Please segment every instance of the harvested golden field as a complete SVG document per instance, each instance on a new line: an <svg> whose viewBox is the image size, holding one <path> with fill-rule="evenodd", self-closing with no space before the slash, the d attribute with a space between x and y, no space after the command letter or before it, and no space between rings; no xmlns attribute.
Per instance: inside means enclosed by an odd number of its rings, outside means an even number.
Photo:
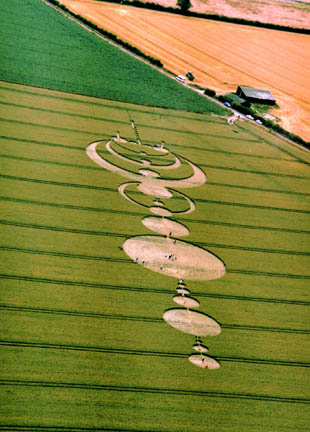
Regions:
<svg viewBox="0 0 310 432"><path fill-rule="evenodd" d="M243 85L270 90L274 95L280 108L274 109L272 113L281 119L281 125L286 129L301 136L305 140L310 140L310 80L307 66L310 62L310 40L308 35L304 35L213 21L130 7L87 0L61 0L65 5L77 14L82 15L102 27L139 48L146 53L161 60L165 68L177 74L184 74L190 69L196 77L195 83L201 86L213 88L219 93L234 91L238 85Z"/></svg>
<svg viewBox="0 0 310 432"><path fill-rule="evenodd" d="M192 11L209 14L217 14L230 17L234 17L280 25L286 25L292 27L305 28L309 28L310 24L310 3L301 1L281 0L244 0L240 1L224 0L191 0L192 7L189 9ZM142 0L146 3L157 3L167 7L176 7L176 0Z"/></svg>

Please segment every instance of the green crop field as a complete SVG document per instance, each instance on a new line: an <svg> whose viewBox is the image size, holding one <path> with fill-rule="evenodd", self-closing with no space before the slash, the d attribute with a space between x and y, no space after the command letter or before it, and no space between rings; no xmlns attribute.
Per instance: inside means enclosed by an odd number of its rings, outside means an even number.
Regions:
<svg viewBox="0 0 310 432"><path fill-rule="evenodd" d="M31 430L60 427L64 430L141 430L145 431L204 430L234 431L237 421L239 431L286 431L306 428L307 422L302 413L309 396L305 381L305 371L308 363L306 317L309 277L309 207L307 203L307 153L284 142L258 127L239 122L232 127L223 119L207 115L144 107L1 82L0 99L5 101L1 125L2 207L1 288L2 310L2 387L4 404L1 410L2 424ZM191 365L187 359L193 338L168 327L162 319L162 313L173 306L174 279L152 272L132 262L120 248L126 238L149 232L140 220L150 213L126 201L116 190L125 179L100 168L87 157L85 149L89 143L115 136L117 130L130 140L135 138L129 119L134 119L143 143L154 144L164 140L171 151L196 163L205 171L209 181L202 187L185 190L197 206L191 215L175 218L190 229L188 240L213 252L226 263L227 275L213 282L191 282L189 286L201 301L201 310L217 319L222 324L222 334L206 341L212 355L222 363L219 370L206 372ZM109 157L103 148L101 155Z"/></svg>
<svg viewBox="0 0 310 432"><path fill-rule="evenodd" d="M6 20L7 41L16 51L0 45L16 63L8 60L6 71L2 70L0 83L1 237L0 250L1 346L0 431L117 432L295 432L308 430L309 386L307 382L309 363L308 289L309 283L309 212L309 152L292 145L254 123L239 120L231 127L225 118L209 113L189 112L201 99L171 81L171 90L180 92L180 109L153 107L148 95L157 96L157 92L138 80L119 94L106 93L108 87L99 88L88 72L87 58L96 60L93 48L106 50L106 45L38 1L11 2L2 7ZM177 306L173 301L177 279L147 269L130 259L123 249L124 241L140 235L155 235L141 221L149 215L150 197L138 191L133 181L102 168L88 157L86 149L90 143L101 141L98 154L108 162L116 162L103 144L116 134L134 142L137 130L144 145L153 146L164 141L171 152L199 166L206 174L207 182L199 187L175 188L174 198L161 200L174 213L185 209L184 193L193 200L196 210L189 214L173 214L172 219L186 226L190 233L183 240L213 253L226 264L226 276L212 281L186 281L193 296L201 302L199 310L214 318L222 327L222 334L202 338L210 353L222 366L216 370L203 370L187 361L195 338L166 325L162 312ZM9 35L8 28L29 47L37 46L37 53L51 53L56 45L69 55L64 58L73 77L69 84L59 65L51 72L51 58L40 70L25 59L17 59L20 48ZM152 148L161 178L184 179L192 174L186 162L167 175L156 152ZM132 62L132 67L143 68L169 88L169 80L124 55L124 61ZM81 68L73 68L70 44L81 47ZM127 196L144 205L138 206L124 198L118 191L120 184L131 182ZM138 171L128 160L120 159L117 166L132 173ZM114 146L127 157L132 157L129 146L121 143ZM24 14L18 28L11 23L17 13ZM120 53L108 45L113 60ZM163 105L163 97L158 95L157 105ZM142 163L144 156L135 155L135 160ZM39 26L30 31L32 20Z"/></svg>
<svg viewBox="0 0 310 432"><path fill-rule="evenodd" d="M223 108L197 95L191 91L183 88L175 82L106 42L84 29L47 6L40 0L11 0L1 6L0 49L1 62L0 69L0 80L14 82L87 95L148 105L184 109L191 111L206 112L212 111L221 114L226 112Z"/></svg>

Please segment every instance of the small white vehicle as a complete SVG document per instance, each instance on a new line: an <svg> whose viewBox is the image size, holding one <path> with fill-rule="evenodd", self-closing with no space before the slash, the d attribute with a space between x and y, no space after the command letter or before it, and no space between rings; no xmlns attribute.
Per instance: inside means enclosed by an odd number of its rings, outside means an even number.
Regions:
<svg viewBox="0 0 310 432"><path fill-rule="evenodd" d="M257 119L256 118L256 123L262 125L263 124L261 120Z"/></svg>
<svg viewBox="0 0 310 432"><path fill-rule="evenodd" d="M246 115L247 118L251 120L254 120L254 117L253 116L248 114L249 115Z"/></svg>
<svg viewBox="0 0 310 432"><path fill-rule="evenodd" d="M176 78L176 80L182 83L185 83L186 81L186 77L182 75L178 75Z"/></svg>

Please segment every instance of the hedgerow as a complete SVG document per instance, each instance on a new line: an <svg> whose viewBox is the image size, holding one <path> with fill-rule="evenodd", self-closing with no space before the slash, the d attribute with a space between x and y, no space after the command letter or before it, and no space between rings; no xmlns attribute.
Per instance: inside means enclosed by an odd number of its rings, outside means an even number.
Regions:
<svg viewBox="0 0 310 432"><path fill-rule="evenodd" d="M147 60L152 64L158 67L164 67L160 60L148 55L140 50L140 49L123 40L119 38L114 34L98 26L94 23L90 21L86 18L80 15L75 13L69 9L64 5L57 0L47 0L51 3L55 5L85 24L99 33L127 49L128 50Z"/></svg>
<svg viewBox="0 0 310 432"><path fill-rule="evenodd" d="M204 91L205 94L211 97L215 97L216 95L216 91L212 89L208 88L207 87Z"/></svg>

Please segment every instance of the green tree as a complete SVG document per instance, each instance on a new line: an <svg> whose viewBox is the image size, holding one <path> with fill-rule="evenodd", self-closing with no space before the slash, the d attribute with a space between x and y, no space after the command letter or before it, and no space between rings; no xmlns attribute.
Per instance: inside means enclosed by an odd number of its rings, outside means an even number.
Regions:
<svg viewBox="0 0 310 432"><path fill-rule="evenodd" d="M192 6L191 1L189 0L177 0L177 6L179 6L182 12L187 12Z"/></svg>

